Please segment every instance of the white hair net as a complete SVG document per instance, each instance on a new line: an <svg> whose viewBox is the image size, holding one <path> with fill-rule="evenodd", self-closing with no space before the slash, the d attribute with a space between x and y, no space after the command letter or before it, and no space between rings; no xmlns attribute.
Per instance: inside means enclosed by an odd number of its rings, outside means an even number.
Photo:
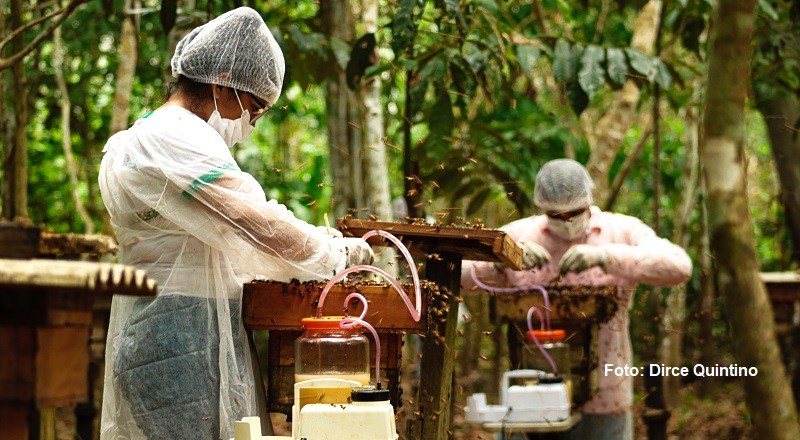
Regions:
<svg viewBox="0 0 800 440"><path fill-rule="evenodd" d="M273 105L280 95L285 71L285 62L281 49L260 15L253 8L241 7L228 12L205 24L194 29L179 42L171 61L172 72L173 76L183 75L198 82L225 86L248 92L266 101L269 106Z"/></svg>
<svg viewBox="0 0 800 440"><path fill-rule="evenodd" d="M563 212L590 206L593 202L592 192L594 185L592 180L584 166L572 159L558 159L547 162L540 170L536 177L534 195L534 202L542 211L554 211Z"/></svg>

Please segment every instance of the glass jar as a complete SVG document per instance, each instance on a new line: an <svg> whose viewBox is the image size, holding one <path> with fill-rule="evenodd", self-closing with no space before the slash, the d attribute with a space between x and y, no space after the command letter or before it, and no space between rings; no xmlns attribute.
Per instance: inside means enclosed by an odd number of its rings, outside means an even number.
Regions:
<svg viewBox="0 0 800 440"><path fill-rule="evenodd" d="M369 341L358 329L344 329L339 327L339 322L343 317L322 317L320 318L303 318L301 323L305 333L295 341L295 383L311 379L336 378L358 381L363 387L370 383L369 361ZM347 389L334 390L322 389L310 390L315 396L301 396L301 406L306 403L347 403L351 390Z"/></svg>
<svg viewBox="0 0 800 440"><path fill-rule="evenodd" d="M567 395L570 402L572 398L572 380L570 356L570 346L564 342L566 335L565 331L560 329L546 331L542 330L529 331L527 335L527 340L523 351L522 362L523 369L531 369L543 371L550 376L554 374L560 377L556 378L547 377L546 382L551 384L553 380L563 381L567 388ZM533 339L535 337L552 360L556 367L555 371L550 363L545 357ZM545 381L545 377L539 380Z"/></svg>
<svg viewBox="0 0 800 440"><path fill-rule="evenodd" d="M569 379L571 370L570 359L570 346L564 342L566 335L564 330L560 329L553 330L534 330L528 332L526 344L524 348L522 359L522 366L526 369L533 369L561 375L565 380ZM553 361L556 367L555 371L532 338L535 337Z"/></svg>

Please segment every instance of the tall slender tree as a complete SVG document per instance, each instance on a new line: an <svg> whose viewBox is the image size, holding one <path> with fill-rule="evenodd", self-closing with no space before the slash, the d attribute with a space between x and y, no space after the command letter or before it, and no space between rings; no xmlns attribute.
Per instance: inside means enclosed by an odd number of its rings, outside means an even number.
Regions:
<svg viewBox="0 0 800 440"><path fill-rule="evenodd" d="M755 0L720 0L717 4L711 41L700 156L708 194L707 204L711 248L718 272L719 287L725 298L738 365L758 368L757 376L743 378L747 402L754 427L760 439L800 439L796 408L776 340L772 310L764 285L759 278L760 264L755 247L754 232L748 207L744 162L744 142L745 112L755 15Z"/></svg>

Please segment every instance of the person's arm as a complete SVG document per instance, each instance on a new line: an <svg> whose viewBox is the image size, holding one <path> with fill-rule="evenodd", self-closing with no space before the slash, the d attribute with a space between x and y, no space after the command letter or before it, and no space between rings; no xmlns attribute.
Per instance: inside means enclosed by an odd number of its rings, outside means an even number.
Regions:
<svg viewBox="0 0 800 440"><path fill-rule="evenodd" d="M643 283L660 286L673 286L686 281L691 276L692 268L692 263L688 255L683 249L667 240L657 236L654 231L639 220L632 217L615 214L614 219L624 232L624 240L620 243L599 245L606 251L608 258L605 269L608 273Z"/></svg>
<svg viewBox="0 0 800 440"><path fill-rule="evenodd" d="M229 257L240 270L265 276L271 279L288 281L293 278L304 280L329 278L348 265L370 262L371 251L363 240L328 237L312 226L296 218L288 209L274 201L267 201L263 191L250 174L242 172L229 156L203 154L194 149L179 149L179 145L169 150L170 156L159 151L145 150L140 152L135 161L117 160L113 168L118 183L123 186L125 194L130 194L178 227Z"/></svg>

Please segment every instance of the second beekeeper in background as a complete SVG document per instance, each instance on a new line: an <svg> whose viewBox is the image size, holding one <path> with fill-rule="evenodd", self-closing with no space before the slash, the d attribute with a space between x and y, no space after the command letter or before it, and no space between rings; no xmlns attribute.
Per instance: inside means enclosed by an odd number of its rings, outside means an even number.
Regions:
<svg viewBox="0 0 800 440"><path fill-rule="evenodd" d="M241 300L243 283L257 276L278 281L326 279L348 266L372 262L373 252L363 240L329 236L323 230L295 218L287 208L273 200L268 200L256 179L240 170L229 149L249 135L257 119L265 114L280 96L285 68L283 54L259 13L247 7L235 9L193 30L179 42L170 64L177 81L167 103L108 140L99 176L102 194L121 248L121 263L142 267L158 284L158 295L155 299L114 298L109 329L101 434L102 439L226 439L232 437L234 421L257 413L254 374L242 319Z"/></svg>
<svg viewBox="0 0 800 440"><path fill-rule="evenodd" d="M661 286L673 286L686 281L691 275L692 263L685 251L667 240L658 237L652 229L635 217L604 211L593 205L593 183L586 169L574 160L560 159L547 162L535 177L534 204L545 214L521 219L501 227L523 248L526 266L540 266L533 270L515 271L497 264L477 262L465 262L462 274L462 294L476 290L472 269L480 282L501 286L519 286L546 285L562 274L563 285L617 285L618 311L609 321L600 325L598 348L600 372L598 392L580 408L583 414L581 421L569 435L569 439L592 440L633 439L632 410L632 378L603 374L605 363L616 367L633 366L628 314L636 286L639 282Z"/></svg>

